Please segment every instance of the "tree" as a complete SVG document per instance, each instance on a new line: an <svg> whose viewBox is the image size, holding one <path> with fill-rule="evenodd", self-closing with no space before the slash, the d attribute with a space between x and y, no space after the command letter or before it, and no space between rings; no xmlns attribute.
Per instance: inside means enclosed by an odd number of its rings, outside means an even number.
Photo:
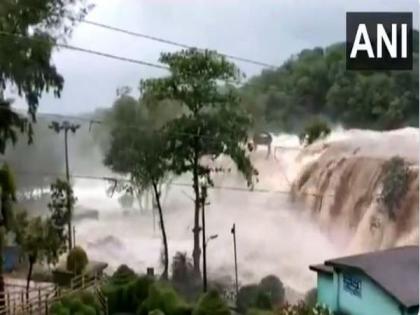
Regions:
<svg viewBox="0 0 420 315"><path fill-rule="evenodd" d="M77 275L81 274L88 264L89 260L87 255L83 248L79 247L80 246L76 246L70 250L68 254L66 264L67 270L72 272Z"/></svg>
<svg viewBox="0 0 420 315"><path fill-rule="evenodd" d="M272 304L273 305L278 306L284 302L285 298L285 289L283 284L278 277L277 277L273 275L269 275L269 276L264 277L260 282L259 286L260 290L268 295Z"/></svg>
<svg viewBox="0 0 420 315"><path fill-rule="evenodd" d="M0 200L1 198L0 213L0 308L5 305L5 298L4 294L5 290L4 286L3 269L3 256L4 240L6 231L10 230L11 226L12 212L13 204L16 200L16 188L14 180L13 175L7 164L3 164L2 168L0 170Z"/></svg>
<svg viewBox="0 0 420 315"><path fill-rule="evenodd" d="M200 179L206 181L208 185L212 186L211 173L214 169L200 162L203 157L210 157L214 159L223 154L232 158L238 169L245 177L249 186L252 186L252 178L255 172L242 144L246 143L248 132L251 122L250 117L240 108L240 100L234 88L226 83L238 82L242 73L231 63L215 52L205 50L189 49L174 53L163 53L160 58L161 63L168 65L170 72L169 76L162 78L145 80L140 82L140 89L144 102L149 104L170 100L182 106L183 114L178 117L167 122L164 127L165 132L168 136L168 144L166 148L171 162L170 168L176 174L191 173L194 193L194 226L193 231L194 239L193 260L195 272L199 275L200 269L200 232L199 219L201 195L200 190Z"/></svg>
<svg viewBox="0 0 420 315"><path fill-rule="evenodd" d="M50 213L50 217L52 226L56 228L58 237L60 241L68 241L70 235L69 231L65 229L65 226L68 225L68 221L70 216L68 209L72 209L76 200L73 194L73 191L71 185L65 181L58 178L51 186L50 190L51 192L51 201L48 206ZM70 203L70 207L68 207L68 203Z"/></svg>
<svg viewBox="0 0 420 315"><path fill-rule="evenodd" d="M28 112L32 122L35 122L36 112L42 93L52 91L58 98L63 87L64 81L51 60L52 52L55 45L59 40L64 40L70 36L72 28L78 20L85 16L90 7L85 0L47 0L43 1L13 0L1 0L0 8L0 91L10 87L16 89L19 96L25 97L28 105ZM11 100L5 99L3 92L0 92L1 125L0 140L0 153L4 152L4 144L9 140L16 142L16 132L26 130L31 141L32 130L28 121L10 110Z"/></svg>
<svg viewBox="0 0 420 315"><path fill-rule="evenodd" d="M320 139L324 139L326 137L331 133L331 129L330 128L326 122L320 119L315 119L309 122L308 122L304 129L304 130L299 136L301 142L305 145L309 145Z"/></svg>
<svg viewBox="0 0 420 315"><path fill-rule="evenodd" d="M23 251L27 255L29 265L27 277L26 294L27 299L29 299L29 290L34 264L38 262L44 262L50 265L55 265L58 261L60 255L64 253L65 249L65 239L60 238L60 234L57 228L53 226L52 222L49 218L45 219L38 217L28 219L26 212L22 211L16 214L16 223L15 227L16 241L21 247Z"/></svg>
<svg viewBox="0 0 420 315"><path fill-rule="evenodd" d="M407 125L418 126L419 113L418 108L419 95L418 86L419 82L418 47L414 43L413 62L413 70L407 71L369 72L371 71L357 72L346 71L345 43L336 43L324 48L305 49L296 55L291 57L278 69L262 71L260 75L251 78L240 90L243 97L243 105L255 120L255 127L265 129L269 128L291 132L295 132L302 128L301 122L315 116L324 116L334 122L342 124L347 128L366 128L382 130L400 128ZM413 42L418 43L419 32L415 30L413 34Z"/></svg>
<svg viewBox="0 0 420 315"><path fill-rule="evenodd" d="M164 221L163 210L161 202L161 184L167 179L170 174L169 163L166 155L165 155L166 137L162 132L160 133L150 128L144 128L137 130L129 129L124 125L119 125L114 128L111 134L111 143L110 148L105 157L105 165L109 167L112 171L124 174L129 175L129 182L126 186L129 191L144 191L151 188L154 193L154 198L159 215L159 220L164 250L164 269L162 275L162 279L167 279L169 264L168 243Z"/></svg>

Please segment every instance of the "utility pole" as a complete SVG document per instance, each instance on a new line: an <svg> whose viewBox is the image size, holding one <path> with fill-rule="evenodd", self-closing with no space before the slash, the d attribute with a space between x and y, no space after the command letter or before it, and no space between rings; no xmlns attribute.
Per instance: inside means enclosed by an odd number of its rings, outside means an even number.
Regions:
<svg viewBox="0 0 420 315"><path fill-rule="evenodd" d="M203 257L203 293L207 292L207 271L206 250L206 244L205 221L205 208L207 196L207 186L204 184L201 189L201 195L202 215L202 237Z"/></svg>
<svg viewBox="0 0 420 315"><path fill-rule="evenodd" d="M236 227L234 223L231 230L232 236L233 234L234 252L235 271L235 282L236 300L237 300L239 288L238 281L238 273L237 258L237 254L236 235Z"/></svg>
<svg viewBox="0 0 420 315"><path fill-rule="evenodd" d="M67 184L69 187L70 183L69 163L68 152L68 132L70 131L74 134L81 126L77 124L73 124L68 121L59 122L53 121L49 127L49 128L53 130L57 133L64 131L65 156L66 176ZM68 188L67 193L67 204L68 218L69 216L68 223L68 234L69 250L73 249L72 242L72 232L73 232L71 223L72 219L72 212L70 198L70 192Z"/></svg>

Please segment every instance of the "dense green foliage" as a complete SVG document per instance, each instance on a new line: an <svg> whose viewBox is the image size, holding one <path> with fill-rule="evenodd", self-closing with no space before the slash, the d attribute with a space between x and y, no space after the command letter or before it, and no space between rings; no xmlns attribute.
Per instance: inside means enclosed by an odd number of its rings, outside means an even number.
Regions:
<svg viewBox="0 0 420 315"><path fill-rule="evenodd" d="M83 292L62 298L59 302L54 303L51 307L51 315L100 315L102 310L94 295L90 292L84 290Z"/></svg>
<svg viewBox="0 0 420 315"><path fill-rule="evenodd" d="M167 136L166 149L170 157L170 169L177 175L188 173L193 177L192 183L194 191L194 239L193 262L196 273L200 270L199 218L201 196L199 180L203 179L208 185L212 185L211 175L216 170L199 162L205 156L210 156L214 159L223 154L230 157L251 186L255 171L242 145L247 142L248 132L251 122L250 117L241 109L239 96L236 91L229 83L238 82L241 76L240 69L215 52L206 50L189 49L174 53L162 53L159 61L169 67L170 75L166 77L141 81L140 90L144 101L150 107L165 101L179 104L184 111L180 116L167 122L163 128Z"/></svg>
<svg viewBox="0 0 420 315"><path fill-rule="evenodd" d="M77 199L74 197L73 190L70 184L63 180L58 179L50 186L51 200L48 204L50 215L53 226L59 228L59 234L60 240L67 240L70 238L68 228L66 229L63 227L68 224L70 217L68 209L68 204L72 210Z"/></svg>
<svg viewBox="0 0 420 315"><path fill-rule="evenodd" d="M108 300L108 305L110 314L121 312L128 312L135 313L137 309L144 301L148 296L150 287L154 282L153 278L146 276L139 276L126 265L121 265L112 276L109 282L103 287L103 291Z"/></svg>
<svg viewBox="0 0 420 315"><path fill-rule="evenodd" d="M392 129L407 125L418 126L419 113L418 108L419 99L418 92L419 81L418 48L418 31L414 35L414 62L412 71L387 71L379 72L357 71L346 71L345 58L345 44L335 44L325 48L306 49L292 57L279 68L275 70L266 70L248 81L242 89L243 105L254 116L257 128L268 128L274 130L282 130L300 132L302 127L301 122L319 115L325 116L334 122L342 123L346 127L351 127L375 129Z"/></svg>
<svg viewBox="0 0 420 315"><path fill-rule="evenodd" d="M66 266L67 270L71 271L76 274L81 274L84 270L88 264L89 260L87 255L84 249L78 246L74 246L69 252L67 257Z"/></svg>
<svg viewBox="0 0 420 315"><path fill-rule="evenodd" d="M52 52L56 41L68 38L75 22L86 14L89 8L84 0L47 0L41 1L15 0L2 0L0 4L0 108L0 153L4 153L5 145L8 140L16 142L16 131L27 130L31 139L32 129L28 125L28 121L9 111L11 100L4 98L3 90L7 87L16 88L18 95L25 97L28 105L28 112L34 122L37 107L42 93L52 91L56 96L60 96L64 83L64 79L58 72L51 60Z"/></svg>
<svg viewBox="0 0 420 315"><path fill-rule="evenodd" d="M269 310L278 307L284 303L285 295L285 289L283 284L276 276L272 275L268 275L262 279L258 285L256 284L247 285L240 288L237 299L237 306L240 312L245 313L250 310L254 309L265 310Z"/></svg>
<svg viewBox="0 0 420 315"><path fill-rule="evenodd" d="M149 294L147 298L140 306L137 311L137 315L148 315L150 311L156 310L160 310L166 315L191 315L191 308L177 293L172 287L167 284L161 283L156 283L151 286L149 290Z"/></svg>
<svg viewBox="0 0 420 315"><path fill-rule="evenodd" d="M166 149L166 136L162 131L154 130L152 121L146 119L144 109L140 104L129 97L123 94L121 101L116 103L112 112L114 116L109 149L106 153L104 164L109 167L112 171L129 176L129 183L125 182L125 187L128 192L132 192L137 191L138 194L145 191L152 190L159 216L159 221L163 244L163 261L164 269L162 275L163 279L167 279L169 266L168 246L161 199L161 187L168 178L171 171L170 162L171 157ZM131 122L133 127L135 122L139 123L139 128L132 128L128 127Z"/></svg>
<svg viewBox="0 0 420 315"><path fill-rule="evenodd" d="M409 175L410 177L409 167L403 158L396 156L384 163L383 168L382 190L380 194L380 199L388 214L391 219L395 219L397 214L396 211L397 211L401 201L407 192L409 187Z"/></svg>
<svg viewBox="0 0 420 315"><path fill-rule="evenodd" d="M282 304L284 302L285 298L285 289L283 284L278 277L277 277L273 275L268 275L261 280L259 285L259 289L269 297L272 304L277 306Z"/></svg>
<svg viewBox="0 0 420 315"><path fill-rule="evenodd" d="M305 294L304 300L306 305L312 307L314 307L317 303L317 290L318 289L314 288L310 290Z"/></svg>
<svg viewBox="0 0 420 315"><path fill-rule="evenodd" d="M61 237L64 226L55 226L50 217L45 218L39 217L28 218L27 211L19 211L14 214L13 230L15 234L15 242L21 247L22 251L26 254L29 265L27 276L27 296L30 283L32 277L33 267L35 263L45 263L48 265L57 265L59 258L65 251L66 247L65 239Z"/></svg>
<svg viewBox="0 0 420 315"><path fill-rule="evenodd" d="M222 300L217 291L210 291L202 296L197 303L194 308L192 315L230 315L230 311L226 303Z"/></svg>

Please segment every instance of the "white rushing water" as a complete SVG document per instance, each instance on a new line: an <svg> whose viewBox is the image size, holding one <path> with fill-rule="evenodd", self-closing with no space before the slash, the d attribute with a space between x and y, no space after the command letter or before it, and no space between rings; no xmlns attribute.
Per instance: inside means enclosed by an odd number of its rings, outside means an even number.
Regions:
<svg viewBox="0 0 420 315"><path fill-rule="evenodd" d="M296 164L295 159L299 152L299 142L296 136L280 135L275 138L273 147L277 146L276 155L266 159L266 150L262 146L250 156L259 172L259 180L255 192L221 189L209 190L209 205L206 211L206 232L208 236L216 234L219 236L210 242L207 250L209 275L226 276L234 276L233 240L230 231L232 224L236 224L237 230L239 278L242 284L257 281L269 274L275 274L288 286L301 293L315 286L315 274L308 269L308 265L319 263L338 254L338 250L334 246L322 233L316 225L301 215L302 205L292 202L289 195L290 185L302 166ZM154 227L152 214L141 214L138 210L124 211L119 204L116 195L112 198L106 194L107 183L88 180L79 180L74 184L79 206L100 211L99 220L87 220L76 224L76 233L77 243L86 248L91 259L107 261L112 270L123 263L140 272L145 272L147 267L154 267L159 270L159 260L162 244L158 227ZM191 257L193 217L192 188L174 185L169 188L168 195L163 204L171 258L178 251L187 252ZM233 171L229 174L217 175L216 186L246 188L246 183L240 175ZM174 183L190 183L189 178L177 178ZM221 163L228 166L229 160L221 158Z"/></svg>
<svg viewBox="0 0 420 315"><path fill-rule="evenodd" d="M267 159L265 147L261 147L250 156L259 173L259 180L255 191L247 191L244 179L234 171L216 177L215 182L218 187L239 187L246 190L214 189L209 191L209 204L206 211L206 232L208 237L217 233L218 237L209 243L207 252L209 273L213 276L234 276L233 240L230 230L235 222L237 229L239 276L242 284L254 282L269 274L275 274L290 288L301 293L315 286L315 274L308 269L308 265L320 263L327 259L347 254L347 249L334 243L334 237L327 238L317 223L310 219L303 203L293 202L289 196L290 185L306 162L319 158L323 146L315 146L302 155L297 136L281 135L274 138L273 151L277 153ZM147 267L154 267L160 269L159 259L162 247L159 228L153 224L153 217L151 213L141 214L139 210L125 211L119 206L117 195L112 198L105 194L109 184L99 181L79 180L74 184L79 206L100 211L99 220L86 220L77 224L77 243L86 248L91 259L107 261L111 270L124 263L139 272L145 272ZM359 155L386 158L396 155L400 155L414 162L418 160L419 137L418 129L407 128L390 132L377 132L365 130L335 130L325 142L341 151L353 153L356 148ZM192 189L188 186L180 186L172 185L163 203L165 220L169 242L170 258L178 251L187 252L191 257L192 247L193 208ZM175 183L192 183L188 177L174 179ZM228 168L231 163L227 158L220 158L218 162Z"/></svg>

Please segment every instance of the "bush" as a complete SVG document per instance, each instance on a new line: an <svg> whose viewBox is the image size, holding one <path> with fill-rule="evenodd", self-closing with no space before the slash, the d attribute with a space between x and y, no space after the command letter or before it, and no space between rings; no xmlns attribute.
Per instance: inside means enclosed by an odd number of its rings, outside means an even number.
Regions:
<svg viewBox="0 0 420 315"><path fill-rule="evenodd" d="M189 300L191 301L197 299L201 290L202 283L201 282L200 274L197 275L194 271L193 265L190 259L188 258L186 253L177 252L174 257L171 267L172 271L172 276L171 281L176 290Z"/></svg>
<svg viewBox="0 0 420 315"><path fill-rule="evenodd" d="M269 275L269 276L264 277L261 281L259 285L260 290L267 294L269 297L272 305L276 305L276 306L280 305L284 302L285 296L285 289L283 284L278 277L277 277L273 275Z"/></svg>
<svg viewBox="0 0 420 315"><path fill-rule="evenodd" d="M305 294L304 302L305 300L305 304L309 306L310 307L314 307L317 303L317 290L318 289L314 288L310 290Z"/></svg>
<svg viewBox="0 0 420 315"><path fill-rule="evenodd" d="M212 290L201 297L196 305L193 310L192 315L230 315L230 311L228 307L224 301L220 297L217 291Z"/></svg>
<svg viewBox="0 0 420 315"><path fill-rule="evenodd" d="M283 305L276 313L276 315L330 315L334 314L327 308L322 306L316 305L318 306L312 307L307 305L303 302L298 303L300 304L294 305Z"/></svg>
<svg viewBox="0 0 420 315"><path fill-rule="evenodd" d="M331 133L331 129L330 128L326 122L320 119L315 119L306 124L304 130L299 136L301 143L305 145L309 145L315 142L316 140L325 138L326 137Z"/></svg>
<svg viewBox="0 0 420 315"><path fill-rule="evenodd" d="M256 306L257 299L259 292L259 286L254 284L250 285L248 285L240 288L237 298L237 307L240 313L246 313L247 310Z"/></svg>
<svg viewBox="0 0 420 315"><path fill-rule="evenodd" d="M77 246L70 250L70 251L67 257L67 270L68 270L76 274L81 274L86 267L88 263L88 257L85 251L80 247Z"/></svg>
<svg viewBox="0 0 420 315"><path fill-rule="evenodd" d="M191 315L191 309L185 302L176 292L174 289L165 284L159 283L155 283L150 286L149 294L146 300L142 303L138 309L137 314L140 315L148 315L150 311L158 310L162 311L166 315Z"/></svg>
<svg viewBox="0 0 420 315"><path fill-rule="evenodd" d="M95 298L93 294L89 292L82 292L75 295L63 297L60 301L53 304L51 308L51 315L73 315L77 314L84 315L97 315L101 314L101 308L97 303Z"/></svg>
<svg viewBox="0 0 420 315"><path fill-rule="evenodd" d="M113 274L111 278L112 282L118 284L118 283L122 283L124 284L131 280L132 280L137 277L136 273L130 268L126 265L120 265L117 269Z"/></svg>
<svg viewBox="0 0 420 315"><path fill-rule="evenodd" d="M260 289L257 296L255 306L257 309L264 310L271 310L273 305L272 302L271 298L269 294L265 292Z"/></svg>
<svg viewBox="0 0 420 315"><path fill-rule="evenodd" d="M101 307L96 298L92 292L84 291L80 293L80 299L84 305L89 305L87 306L93 307L97 314L100 314L101 310Z"/></svg>
<svg viewBox="0 0 420 315"><path fill-rule="evenodd" d="M274 313L273 312L268 310L254 309L249 309L246 314L247 315L274 315Z"/></svg>

